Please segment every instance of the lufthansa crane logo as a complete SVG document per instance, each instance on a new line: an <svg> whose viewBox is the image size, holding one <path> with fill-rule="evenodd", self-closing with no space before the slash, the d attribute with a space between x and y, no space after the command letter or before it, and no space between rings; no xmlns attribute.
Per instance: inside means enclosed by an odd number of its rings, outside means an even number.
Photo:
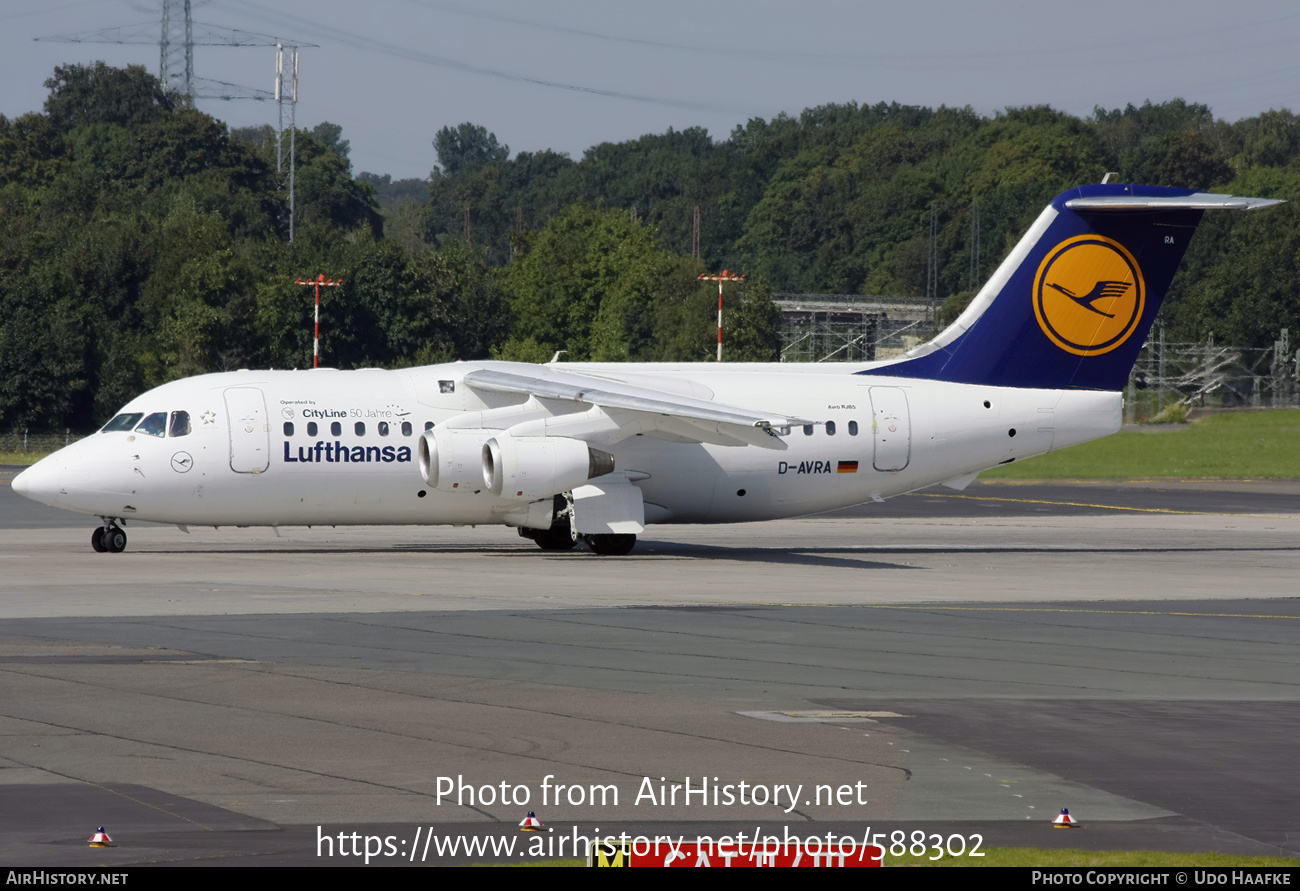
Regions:
<svg viewBox="0 0 1300 891"><path fill-rule="evenodd" d="M1127 341L1139 324L1145 304L1145 286L1138 264L1130 252L1114 240L1095 234L1068 238L1049 251L1037 271L1033 295L1035 315L1042 330L1057 346L1075 355L1094 356L1109 352Z"/></svg>

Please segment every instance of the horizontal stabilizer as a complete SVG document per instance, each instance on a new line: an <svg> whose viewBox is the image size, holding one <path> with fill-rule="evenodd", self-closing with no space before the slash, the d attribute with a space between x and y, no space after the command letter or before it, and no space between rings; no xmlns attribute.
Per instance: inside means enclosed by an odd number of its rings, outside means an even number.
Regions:
<svg viewBox="0 0 1300 891"><path fill-rule="evenodd" d="M1056 197L961 314L947 329L897 360L879 363L859 373L993 386L1116 391L1123 388L1203 213L1221 210L1253 211L1280 204L1279 200L1214 194L1184 189L1115 184L1081 186Z"/></svg>
<svg viewBox="0 0 1300 891"><path fill-rule="evenodd" d="M1064 205L1072 210L1108 211L1163 210L1181 209L1186 210L1217 210L1221 209L1251 211L1286 203L1280 199L1253 198L1211 193L1195 193L1185 196L1100 196L1067 200Z"/></svg>

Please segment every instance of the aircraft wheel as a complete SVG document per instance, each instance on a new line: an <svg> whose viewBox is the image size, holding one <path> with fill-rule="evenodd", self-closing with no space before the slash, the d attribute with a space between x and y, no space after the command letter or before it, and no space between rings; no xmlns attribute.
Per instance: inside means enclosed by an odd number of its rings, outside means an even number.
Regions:
<svg viewBox="0 0 1300 891"><path fill-rule="evenodd" d="M569 517L566 515L556 520L548 530L532 530L533 534L531 536L542 550L559 551L572 549L576 543L572 535Z"/></svg>
<svg viewBox="0 0 1300 891"><path fill-rule="evenodd" d="M105 528L101 526L94 529L91 536L91 542L93 550L100 553L106 552L108 548L104 541Z"/></svg>
<svg viewBox="0 0 1300 891"><path fill-rule="evenodd" d="M103 536L103 541L106 547L109 552L118 553L124 551L127 544L127 537L125 532L119 527L114 526L106 530Z"/></svg>
<svg viewBox="0 0 1300 891"><path fill-rule="evenodd" d="M538 533L533 539L542 550L559 551L572 549L575 544L567 528L567 523L565 528L559 530L553 529Z"/></svg>
<svg viewBox="0 0 1300 891"><path fill-rule="evenodd" d="M631 552L636 542L636 534L593 534L585 536L587 543L596 554L604 556L618 556L625 555Z"/></svg>

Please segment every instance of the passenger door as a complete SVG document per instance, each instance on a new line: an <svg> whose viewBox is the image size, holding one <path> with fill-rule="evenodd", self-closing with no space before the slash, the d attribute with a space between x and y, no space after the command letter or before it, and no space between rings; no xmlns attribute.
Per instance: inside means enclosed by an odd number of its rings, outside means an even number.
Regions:
<svg viewBox="0 0 1300 891"><path fill-rule="evenodd" d="M872 428L874 443L873 465L877 471L895 472L905 469L910 461L910 415L905 390L893 387L870 387L869 392L873 410Z"/></svg>
<svg viewBox="0 0 1300 891"><path fill-rule="evenodd" d="M224 390L224 397L228 415L230 450L230 467L234 472L259 474L269 467L269 430L263 393L260 389L252 387L235 387Z"/></svg>

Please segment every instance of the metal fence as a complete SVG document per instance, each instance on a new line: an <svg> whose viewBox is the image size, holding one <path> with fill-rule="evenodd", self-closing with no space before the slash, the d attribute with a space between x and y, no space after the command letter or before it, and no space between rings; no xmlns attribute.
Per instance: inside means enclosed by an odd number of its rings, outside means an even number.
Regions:
<svg viewBox="0 0 1300 891"><path fill-rule="evenodd" d="M940 301L917 297L897 297L808 293L777 293L772 296L781 314L781 360L786 362L851 361L872 361L890 358L932 338L936 332L936 314Z"/></svg>
<svg viewBox="0 0 1300 891"><path fill-rule="evenodd" d="M1288 329L1282 329L1271 348L1254 348L1216 345L1213 336L1201 343L1171 343L1166 341L1163 323L1158 321L1142 351L1131 374L1126 396L1126 422L1132 423L1159 412L1170 404L1181 403L1193 408L1300 408L1300 358L1290 342Z"/></svg>
<svg viewBox="0 0 1300 891"><path fill-rule="evenodd" d="M39 455L50 453L84 437L83 433L73 434L69 428L60 433L38 432L23 430L0 434L0 454Z"/></svg>
<svg viewBox="0 0 1300 891"><path fill-rule="evenodd" d="M1272 347L1256 348L1217 345L1212 336L1201 343L1172 343L1165 340L1164 322L1158 319L1132 371L1125 396L1125 422L1141 422L1179 402L1191 408L1277 408L1300 407L1300 353L1292 347L1288 329L1281 329ZM917 297L896 298L830 294L780 293L773 295L781 313L781 361L819 362L870 361L888 359L934 337L938 332L937 303Z"/></svg>

